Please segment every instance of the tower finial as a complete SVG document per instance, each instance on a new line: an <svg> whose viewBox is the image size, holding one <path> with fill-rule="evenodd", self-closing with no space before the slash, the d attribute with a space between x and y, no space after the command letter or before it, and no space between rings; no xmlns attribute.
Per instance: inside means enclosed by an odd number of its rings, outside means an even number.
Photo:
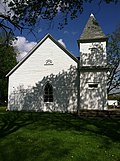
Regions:
<svg viewBox="0 0 120 161"><path fill-rule="evenodd" d="M94 16L92 12L90 16L93 17L94 17Z"/></svg>

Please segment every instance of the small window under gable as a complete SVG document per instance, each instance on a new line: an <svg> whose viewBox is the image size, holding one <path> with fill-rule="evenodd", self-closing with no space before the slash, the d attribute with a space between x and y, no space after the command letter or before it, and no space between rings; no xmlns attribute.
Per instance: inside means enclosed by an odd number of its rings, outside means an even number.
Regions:
<svg viewBox="0 0 120 161"><path fill-rule="evenodd" d="M44 88L44 102L53 102L53 89L52 85L48 82L47 82Z"/></svg>
<svg viewBox="0 0 120 161"><path fill-rule="evenodd" d="M47 59L44 64L45 65L53 65L53 61L51 59Z"/></svg>

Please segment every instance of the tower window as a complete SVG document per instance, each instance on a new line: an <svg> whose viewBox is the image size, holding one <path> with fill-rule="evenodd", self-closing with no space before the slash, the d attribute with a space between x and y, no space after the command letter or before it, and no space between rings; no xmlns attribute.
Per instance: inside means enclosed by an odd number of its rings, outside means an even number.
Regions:
<svg viewBox="0 0 120 161"><path fill-rule="evenodd" d="M92 83L87 85L89 86L87 87L94 89L94 88L98 88L98 84L96 83Z"/></svg>
<svg viewBox="0 0 120 161"><path fill-rule="evenodd" d="M91 54L95 54L98 53L98 49L94 47L89 49L91 50Z"/></svg>
<svg viewBox="0 0 120 161"><path fill-rule="evenodd" d="M53 89L52 85L48 82L45 86L44 91L44 102L53 102Z"/></svg>

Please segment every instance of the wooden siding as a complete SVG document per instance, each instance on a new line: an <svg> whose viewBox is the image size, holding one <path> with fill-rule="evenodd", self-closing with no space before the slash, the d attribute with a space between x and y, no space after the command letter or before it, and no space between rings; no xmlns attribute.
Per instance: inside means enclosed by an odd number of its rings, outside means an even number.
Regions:
<svg viewBox="0 0 120 161"><path fill-rule="evenodd" d="M9 76L9 92L8 90L9 97L8 104L8 108L12 110L35 110L37 111L42 110L44 111L48 109L46 108L51 108L51 110L55 109L60 111L62 108L62 111L72 110L76 110L77 96L77 63L67 54L59 47L48 37L25 61ZM44 86L47 81L48 81L53 85L54 91L54 102L52 103L47 104L43 102L43 92ZM52 60L52 65L45 65L45 64L48 59ZM73 101L69 100L71 99L75 100Z"/></svg>

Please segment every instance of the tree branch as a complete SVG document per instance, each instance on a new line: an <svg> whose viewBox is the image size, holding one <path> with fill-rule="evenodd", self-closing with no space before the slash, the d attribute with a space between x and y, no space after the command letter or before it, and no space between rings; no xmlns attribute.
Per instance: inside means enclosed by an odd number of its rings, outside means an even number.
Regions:
<svg viewBox="0 0 120 161"><path fill-rule="evenodd" d="M7 16L0 13L0 18L2 18L2 19L7 21L17 28L17 29L21 31L23 28L23 27L17 24L13 21L11 20L10 16ZM1 25L3 25L2 22ZM6 28L7 28L7 27L6 26Z"/></svg>

